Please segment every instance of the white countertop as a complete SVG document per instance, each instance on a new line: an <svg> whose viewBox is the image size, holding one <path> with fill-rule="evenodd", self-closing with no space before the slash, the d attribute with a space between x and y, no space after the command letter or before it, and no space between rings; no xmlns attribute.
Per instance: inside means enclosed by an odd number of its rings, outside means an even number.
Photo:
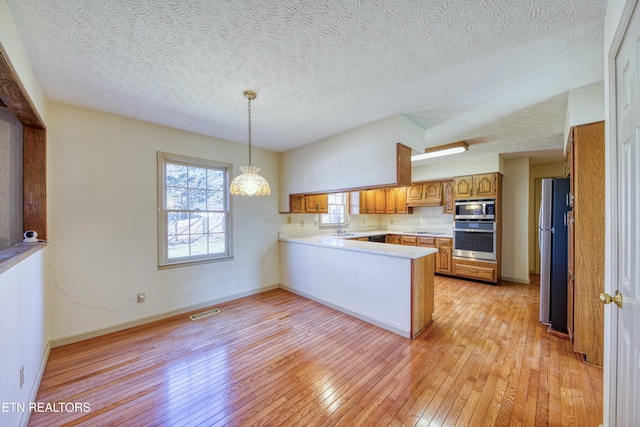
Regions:
<svg viewBox="0 0 640 427"><path fill-rule="evenodd" d="M361 237L384 234L403 234L398 232L378 231L365 231L367 232L349 233L338 236L329 236L287 237L280 237L280 241L345 250L412 259L415 259L437 253L437 249L424 247L392 244L353 240Z"/></svg>

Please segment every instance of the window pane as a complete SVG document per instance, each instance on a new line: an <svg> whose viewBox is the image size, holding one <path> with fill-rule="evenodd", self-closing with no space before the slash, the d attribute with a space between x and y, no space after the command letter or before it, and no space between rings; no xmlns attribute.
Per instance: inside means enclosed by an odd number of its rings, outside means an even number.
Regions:
<svg viewBox="0 0 640 427"><path fill-rule="evenodd" d="M209 169L207 172L207 188L211 190L220 190L224 189L225 185L224 180L224 170L217 170Z"/></svg>
<svg viewBox="0 0 640 427"><path fill-rule="evenodd" d="M208 213L208 233L225 233L225 214L221 213Z"/></svg>
<svg viewBox="0 0 640 427"><path fill-rule="evenodd" d="M168 163L166 166L166 181L165 185L170 186L177 186L186 187L187 183L187 168L186 166Z"/></svg>
<svg viewBox="0 0 640 427"><path fill-rule="evenodd" d="M168 259L175 258L187 257L190 256L188 235L179 235L177 236L169 236L168 253Z"/></svg>
<svg viewBox="0 0 640 427"><path fill-rule="evenodd" d="M166 208L174 210L187 209L187 195L186 188L182 187L167 187L166 196Z"/></svg>
<svg viewBox="0 0 640 427"><path fill-rule="evenodd" d="M188 167L188 188L195 188L206 189L206 169L202 168L192 167Z"/></svg>
<svg viewBox="0 0 640 427"><path fill-rule="evenodd" d="M223 233L215 233L209 235L209 254L221 253L225 253L226 251L225 238Z"/></svg>
<svg viewBox="0 0 640 427"><path fill-rule="evenodd" d="M190 242L191 246L191 256L205 255L208 253L207 248L207 236L204 234L197 234L191 236Z"/></svg>
<svg viewBox="0 0 640 427"><path fill-rule="evenodd" d="M189 199L188 208L190 210L206 210L206 206L207 197L206 190L189 189L188 194L188 201Z"/></svg>
<svg viewBox="0 0 640 427"><path fill-rule="evenodd" d="M224 191L216 191L209 190L207 193L207 210L224 210Z"/></svg>
<svg viewBox="0 0 640 427"><path fill-rule="evenodd" d="M193 235L196 234L204 233L205 229L204 218L206 218L206 214L194 213L190 213L189 220L189 233Z"/></svg>

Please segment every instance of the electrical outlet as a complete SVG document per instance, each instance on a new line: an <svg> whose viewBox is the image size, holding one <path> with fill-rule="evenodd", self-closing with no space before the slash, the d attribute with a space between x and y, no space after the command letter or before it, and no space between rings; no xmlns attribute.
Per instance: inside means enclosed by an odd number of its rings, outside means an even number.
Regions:
<svg viewBox="0 0 640 427"><path fill-rule="evenodd" d="M366 222L366 221L364 218L362 221L363 226L365 224Z"/></svg>
<svg viewBox="0 0 640 427"><path fill-rule="evenodd" d="M137 303L144 303L146 300L146 296L144 292L137 294Z"/></svg>
<svg viewBox="0 0 640 427"><path fill-rule="evenodd" d="M303 227L304 227L304 221L300 221L300 226Z"/></svg>
<svg viewBox="0 0 640 427"><path fill-rule="evenodd" d="M291 216L287 216L287 224L291 224L292 222L292 218Z"/></svg>
<svg viewBox="0 0 640 427"><path fill-rule="evenodd" d="M394 220L392 219L390 219L390 224L393 224L394 222Z"/></svg>
<svg viewBox="0 0 640 427"><path fill-rule="evenodd" d="M19 372L19 380L20 388L22 388L24 384L24 366L21 366Z"/></svg>

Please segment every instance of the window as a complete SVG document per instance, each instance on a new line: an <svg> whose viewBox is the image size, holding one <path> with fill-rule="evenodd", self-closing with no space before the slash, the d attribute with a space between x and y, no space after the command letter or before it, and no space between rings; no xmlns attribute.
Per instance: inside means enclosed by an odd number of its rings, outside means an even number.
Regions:
<svg viewBox="0 0 640 427"><path fill-rule="evenodd" d="M328 214L321 214L320 219L320 226L337 226L340 221L340 225L347 225L346 207L348 202L348 193L336 193L332 194L328 194Z"/></svg>
<svg viewBox="0 0 640 427"><path fill-rule="evenodd" d="M231 216L230 212L228 186L230 165L221 163L158 152L158 218L159 240L159 266L173 266L232 258L230 232Z"/></svg>

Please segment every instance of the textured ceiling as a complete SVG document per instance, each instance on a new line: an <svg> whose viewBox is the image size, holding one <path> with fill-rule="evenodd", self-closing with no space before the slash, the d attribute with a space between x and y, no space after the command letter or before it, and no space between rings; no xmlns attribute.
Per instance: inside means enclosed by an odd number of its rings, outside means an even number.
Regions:
<svg viewBox="0 0 640 427"><path fill-rule="evenodd" d="M474 154L500 152L512 157L541 149L541 159L560 154L568 90L603 80L603 22L606 0L286 0L271 2L256 0L6 0L45 94L51 100L117 114L239 142L246 142L246 101L241 94L246 88L259 92L253 104L253 143L278 152L306 144L391 115L405 114L426 129L425 147L468 138Z"/></svg>

